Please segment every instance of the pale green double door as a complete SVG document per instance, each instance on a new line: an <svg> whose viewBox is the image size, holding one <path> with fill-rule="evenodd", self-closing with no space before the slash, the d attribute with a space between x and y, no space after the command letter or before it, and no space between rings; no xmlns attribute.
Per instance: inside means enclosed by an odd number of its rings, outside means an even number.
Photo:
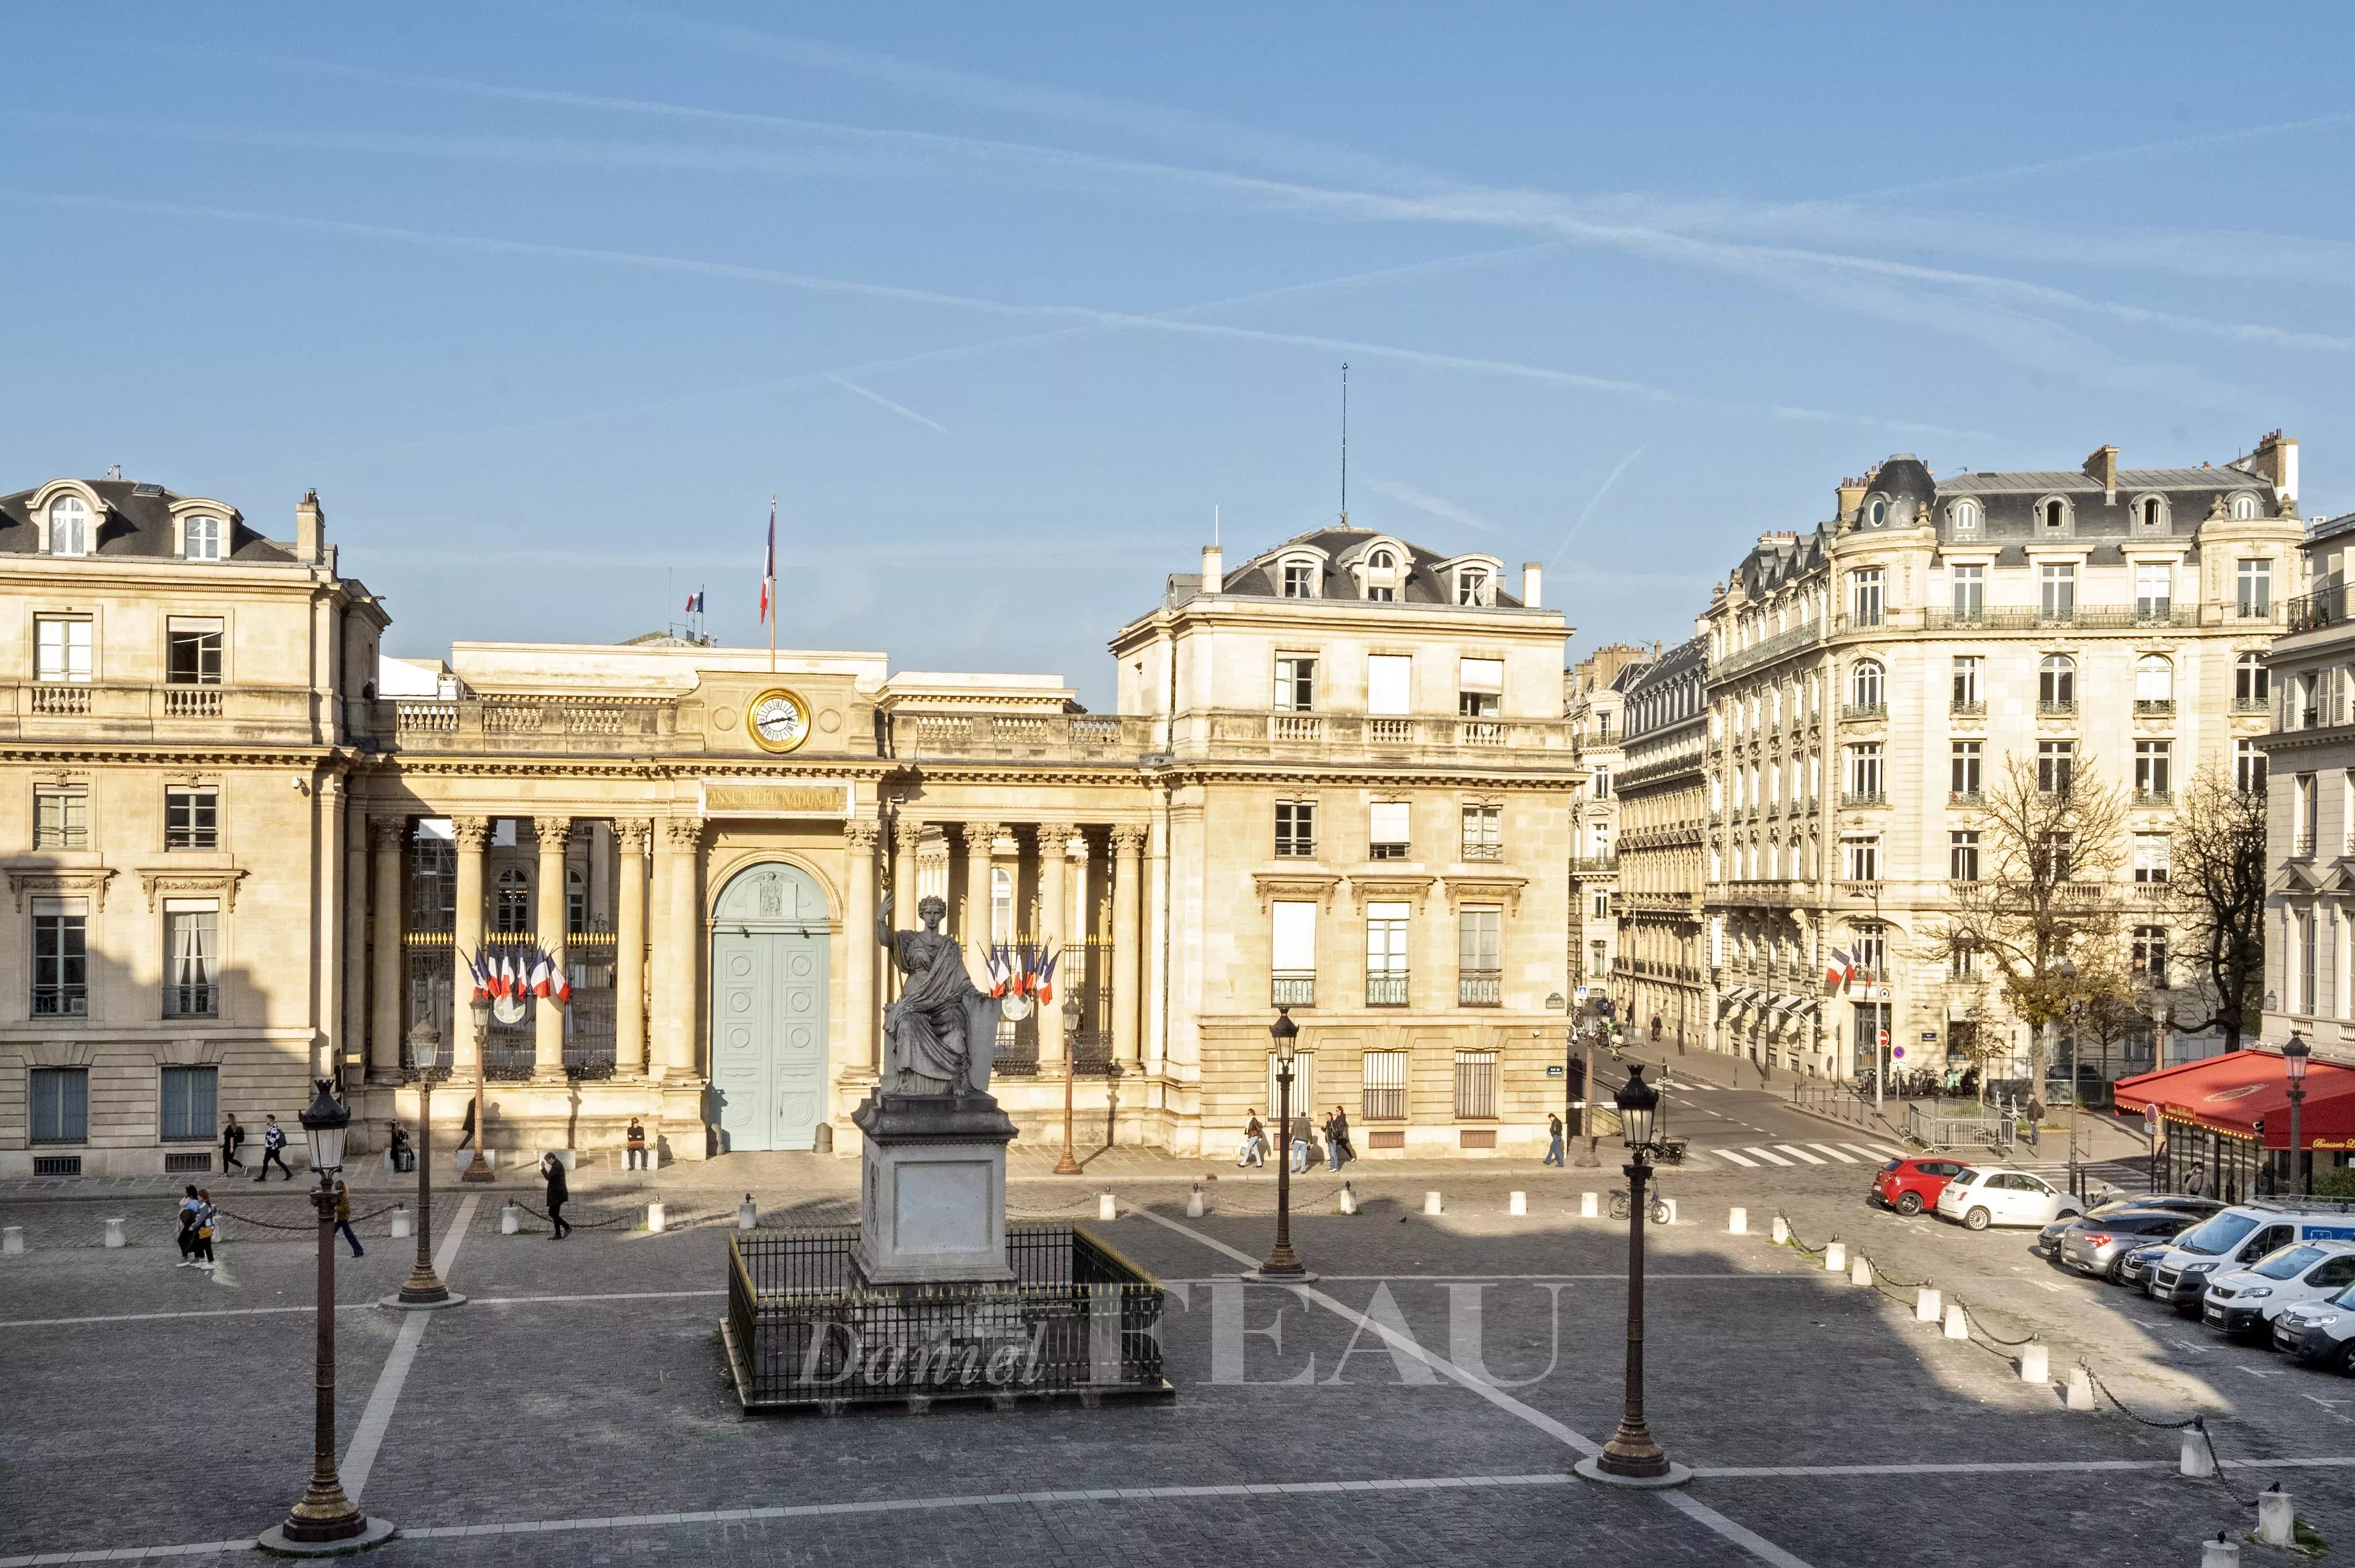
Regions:
<svg viewBox="0 0 2355 1568"><path fill-rule="evenodd" d="M714 908L711 955L711 1081L723 1151L813 1149L825 1117L829 943L826 899L814 879L795 866L766 863L748 868L730 879Z"/></svg>

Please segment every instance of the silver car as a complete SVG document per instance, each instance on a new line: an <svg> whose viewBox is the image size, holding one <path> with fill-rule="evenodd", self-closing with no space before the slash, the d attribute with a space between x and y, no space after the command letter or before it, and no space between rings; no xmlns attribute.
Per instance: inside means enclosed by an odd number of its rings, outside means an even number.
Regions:
<svg viewBox="0 0 2355 1568"><path fill-rule="evenodd" d="M2062 1230L2055 1254L2060 1263L2085 1275L2102 1277L2114 1284L2121 1283L2125 1255L2139 1246L2168 1241L2200 1222L2196 1218L2174 1211L2128 1209L2100 1216L2081 1218Z"/></svg>

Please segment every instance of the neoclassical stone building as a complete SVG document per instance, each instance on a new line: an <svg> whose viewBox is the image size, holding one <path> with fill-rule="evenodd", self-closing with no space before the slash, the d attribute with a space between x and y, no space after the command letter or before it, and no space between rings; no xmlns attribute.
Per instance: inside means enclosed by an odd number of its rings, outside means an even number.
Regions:
<svg viewBox="0 0 2355 1568"><path fill-rule="evenodd" d="M1662 1041L1686 1050L1707 1044L1715 1012L1714 985L1708 964L1702 919L1708 796L1704 769L1707 716L1708 650L1706 637L1695 637L1622 675L1625 765L1620 779L1620 862L1614 912L1619 932L1612 990L1632 1026L1647 1037L1653 1019L1660 1022Z"/></svg>
<svg viewBox="0 0 2355 1568"><path fill-rule="evenodd" d="M853 1150L850 1113L877 1079L879 1013L896 983L875 932L886 895L900 926L936 894L980 975L994 944L1048 941L1063 952L1052 1006L1000 1030L996 1091L1028 1137L1060 1123L1064 1001L1074 998L1082 1139L1222 1150L1270 1099L1267 1028L1281 1003L1302 1022L1301 1101L1319 1113L1346 1104L1368 1154L1523 1149L1540 1141L1569 924L1570 801L1588 785L1561 707L1565 620L1539 605L1535 567L1508 594L1500 562L1348 528L1311 532L1228 572L1217 549L1114 636L1119 711L1092 715L1055 677L894 673L881 653L730 651L660 637L617 646L461 642L436 662L380 658L384 609L339 567L315 498L304 499L291 543L266 540L229 505L112 479L54 482L0 500L0 668L15 693L0 836L10 895L0 947L0 1172L208 1171L221 1118L293 1119L309 1074L340 1074L371 1144L417 1114L417 1064L487 1071L492 1148L609 1152L636 1115L674 1160L756 1149ZM475 1038L468 959L559 964L572 999L504 1007ZM449 1147L466 1097L436 1097L437 1139Z"/></svg>

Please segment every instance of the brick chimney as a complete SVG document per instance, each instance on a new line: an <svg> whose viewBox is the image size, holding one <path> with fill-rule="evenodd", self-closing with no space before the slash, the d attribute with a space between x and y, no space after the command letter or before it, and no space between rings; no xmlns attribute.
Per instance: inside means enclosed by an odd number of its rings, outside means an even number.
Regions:
<svg viewBox="0 0 2355 1568"><path fill-rule="evenodd" d="M1525 562L1522 567L1520 599L1526 608L1540 608L1543 566L1537 562Z"/></svg>
<svg viewBox="0 0 2355 1568"><path fill-rule="evenodd" d="M2294 439L2286 438L2279 429L2266 435L2242 465L2245 470L2269 481L2275 488L2277 502L2295 503L2298 495L2298 442Z"/></svg>
<svg viewBox="0 0 2355 1568"><path fill-rule="evenodd" d="M1223 558L1221 546L1217 544L1203 547L1201 554L1201 579L1200 591L1207 594L1221 592L1223 584Z"/></svg>
<svg viewBox="0 0 2355 1568"><path fill-rule="evenodd" d="M295 554L298 560L315 564L325 558L324 512L314 489L307 491L297 508L296 518Z"/></svg>
<svg viewBox="0 0 2355 1568"><path fill-rule="evenodd" d="M2118 462L2118 449L2114 445L2105 445L2089 455L2083 465L2083 472L2103 484L2106 503L2115 503L2117 488Z"/></svg>
<svg viewBox="0 0 2355 1568"><path fill-rule="evenodd" d="M1852 524L1857 517L1868 487L1865 480L1855 478L1844 478L1837 488L1836 498L1836 521L1841 524Z"/></svg>

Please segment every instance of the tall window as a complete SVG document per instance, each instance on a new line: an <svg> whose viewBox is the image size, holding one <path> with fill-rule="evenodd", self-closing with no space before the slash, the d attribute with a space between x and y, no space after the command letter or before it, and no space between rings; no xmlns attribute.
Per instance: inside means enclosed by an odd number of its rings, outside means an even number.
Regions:
<svg viewBox="0 0 2355 1568"><path fill-rule="evenodd" d="M2076 577L2075 565L2069 563L2048 563L2040 567L2041 615L2047 621L2067 621L2073 617Z"/></svg>
<svg viewBox="0 0 2355 1568"><path fill-rule="evenodd" d="M2043 792L2065 796L2072 792L2073 785L2074 743L2070 741L2041 741L2038 749L2038 772L2039 789Z"/></svg>
<svg viewBox="0 0 2355 1568"><path fill-rule="evenodd" d="M2139 504L2138 514L2141 524L2145 531L2156 533L2163 531L2166 520L2165 504L2159 497L2145 497Z"/></svg>
<svg viewBox="0 0 2355 1568"><path fill-rule="evenodd" d="M220 620L174 617L167 624L166 683L174 685L217 684L222 681L223 630Z"/></svg>
<svg viewBox="0 0 2355 1568"><path fill-rule="evenodd" d="M1848 747L1848 788L1849 795L1859 799L1877 800L1883 794L1882 746L1879 743L1864 743Z"/></svg>
<svg viewBox="0 0 2355 1568"><path fill-rule="evenodd" d="M1459 1051L1455 1054L1455 1114L1458 1119L1493 1119L1497 1115L1497 1054L1493 1051Z"/></svg>
<svg viewBox="0 0 2355 1568"><path fill-rule="evenodd" d="M2302 1015L2312 1015L2317 1012L2318 919L2311 911L2294 914L2294 972L2292 976L2292 1012Z"/></svg>
<svg viewBox="0 0 2355 1568"><path fill-rule="evenodd" d="M411 923L417 929L441 931L454 928L455 887L455 845L446 834L451 831L447 820L428 820L419 823L417 833L411 843Z"/></svg>
<svg viewBox="0 0 2355 1568"><path fill-rule="evenodd" d="M218 789L209 788L171 788L166 789L165 810L165 849L211 850L218 846Z"/></svg>
<svg viewBox="0 0 2355 1568"><path fill-rule="evenodd" d="M1396 592L1393 579L1396 570L1395 556L1389 550L1376 550L1368 558L1369 580L1365 595L1369 600L1388 602L1396 600ZM1378 577L1384 580L1371 580Z"/></svg>
<svg viewBox="0 0 2355 1568"><path fill-rule="evenodd" d="M2138 711L2150 712L2171 710L2173 704L2173 668L2170 660L2160 654L2146 654L2137 659L2136 669L2136 703Z"/></svg>
<svg viewBox="0 0 2355 1568"><path fill-rule="evenodd" d="M1984 567L1978 564L1956 565L1952 570L1953 605L1954 619L1959 624L1977 623L1984 618Z"/></svg>
<svg viewBox="0 0 2355 1568"><path fill-rule="evenodd" d="M2165 562L2143 562L2137 564L2135 570L2137 616L2142 620L2160 620L2168 617L2171 612L2172 564Z"/></svg>
<svg viewBox="0 0 2355 1568"><path fill-rule="evenodd" d="M35 1144L81 1143L88 1139L88 1068L77 1067L37 1067L30 1071L30 1139Z"/></svg>
<svg viewBox="0 0 2355 1568"><path fill-rule="evenodd" d="M1593 772L1591 783L1592 792L1594 798L1600 800L1608 799L1612 791L1612 775L1608 767L1598 767Z"/></svg>
<svg viewBox="0 0 2355 1568"><path fill-rule="evenodd" d="M48 510L48 550L51 555L80 556L89 554L91 543L89 508L79 497L65 496L53 501Z"/></svg>
<svg viewBox="0 0 2355 1568"><path fill-rule="evenodd" d="M1405 860L1408 856L1411 843L1409 802L1404 801L1374 801L1369 808L1369 860Z"/></svg>
<svg viewBox="0 0 2355 1568"><path fill-rule="evenodd" d="M1950 832L1949 879L1957 882L1976 882L1980 874L1980 834L1976 831L1955 831Z"/></svg>
<svg viewBox="0 0 2355 1568"><path fill-rule="evenodd" d="M1272 959L1273 992L1270 1005L1313 1006L1316 963L1316 922L1317 905L1305 901L1283 901L1273 904Z"/></svg>
<svg viewBox="0 0 2355 1568"><path fill-rule="evenodd" d="M33 901L33 978L31 1012L34 1016L81 1016L87 1013L87 960L86 901L80 898L37 898Z"/></svg>
<svg viewBox="0 0 2355 1568"><path fill-rule="evenodd" d="M1479 606L1493 604L1492 579L1487 572L1465 568L1457 574L1457 604L1461 606Z"/></svg>
<svg viewBox="0 0 2355 1568"><path fill-rule="evenodd" d="M2135 751L2135 789L2138 798L2151 801L2164 801L2171 796L2171 740L2146 740L2137 741Z"/></svg>
<svg viewBox="0 0 2355 1568"><path fill-rule="evenodd" d="M1313 858L1316 853L1316 807L1313 801L1284 801L1276 803L1274 850L1275 856L1289 858Z"/></svg>
<svg viewBox="0 0 2355 1568"><path fill-rule="evenodd" d="M1304 599L1315 597L1315 566L1303 562L1286 563L1282 569L1282 596L1288 599Z"/></svg>
<svg viewBox="0 0 2355 1568"><path fill-rule="evenodd" d="M222 518L206 515L190 515L183 521L183 555L189 560L212 561L220 559L224 552L225 524Z"/></svg>
<svg viewBox="0 0 2355 1568"><path fill-rule="evenodd" d="M1500 715L1503 662L1499 660L1465 658L1459 661L1459 716L1494 720Z"/></svg>
<svg viewBox="0 0 2355 1568"><path fill-rule="evenodd" d="M1590 912L1592 919L1602 920L1609 918L1611 914L1610 904L1611 895L1607 889L1596 888L1591 894Z"/></svg>
<svg viewBox="0 0 2355 1568"><path fill-rule="evenodd" d="M1952 705L1958 709L1971 709L1978 707L1983 702L1981 683L1982 657L1977 655L1957 655L1952 661Z"/></svg>
<svg viewBox="0 0 2355 1568"><path fill-rule="evenodd" d="M1406 1006L1408 1001L1409 960L1408 947L1409 906L1403 902L1377 902L1367 905L1367 1003L1370 1006Z"/></svg>
<svg viewBox="0 0 2355 1568"><path fill-rule="evenodd" d="M1885 932L1877 929L1856 932L1853 946L1859 967L1875 977L1882 975L1887 969L1886 941Z"/></svg>
<svg viewBox="0 0 2355 1568"><path fill-rule="evenodd" d="M1843 877L1849 881L1878 881L1880 876L1879 844L1878 837L1850 837L1842 840Z"/></svg>
<svg viewBox="0 0 2355 1568"><path fill-rule="evenodd" d="M210 1142L218 1128L218 1068L208 1065L165 1065L161 1072L162 1139L167 1142Z"/></svg>
<svg viewBox="0 0 2355 1568"><path fill-rule="evenodd" d="M92 678L92 622L86 617L36 617L36 678L42 682L89 683Z"/></svg>
<svg viewBox="0 0 2355 1568"><path fill-rule="evenodd" d="M1607 943L1601 939L1593 939L1588 945L1588 959L1586 972L1589 979L1603 979L1608 976Z"/></svg>
<svg viewBox="0 0 2355 1568"><path fill-rule="evenodd" d="M566 870L566 913L568 935L578 935L590 930L590 921L587 878L581 868L569 865Z"/></svg>
<svg viewBox="0 0 2355 1568"><path fill-rule="evenodd" d="M2242 559L2237 564L2237 612L2242 619L2261 619L2269 617L2271 612L2271 563L2269 559Z"/></svg>
<svg viewBox="0 0 2355 1568"><path fill-rule="evenodd" d="M1860 710L1882 707L1884 700L1884 668L1879 662L1868 659L1859 661L1852 666L1850 683L1850 704Z"/></svg>
<svg viewBox="0 0 2355 1568"><path fill-rule="evenodd" d="M2234 743L2234 773L2236 789L2245 794L2263 794L2266 789L2267 767L2265 755L2252 739L2241 739Z"/></svg>
<svg viewBox="0 0 2355 1568"><path fill-rule="evenodd" d="M520 867L508 867L499 872L496 878L494 904L494 930L500 934L517 935L527 933L532 926L528 876Z"/></svg>
<svg viewBox="0 0 2355 1568"><path fill-rule="evenodd" d="M89 848L89 801L87 786L62 786L59 787L37 787L34 797L34 847L37 850L74 850Z"/></svg>
<svg viewBox="0 0 2355 1568"><path fill-rule="evenodd" d="M2243 709L2261 709L2268 705L2270 701L2269 673L2263 652L2246 652L2237 657L2235 666L2234 706Z"/></svg>
<svg viewBox="0 0 2355 1568"><path fill-rule="evenodd" d="M2041 709L2047 712L2073 711L2076 702L2074 661L2066 655L2054 654L2044 657L2040 663L2038 697Z"/></svg>
<svg viewBox="0 0 2355 1568"><path fill-rule="evenodd" d="M1979 796L1982 789L1982 741L1959 741L1952 743L1950 765L1950 795L1957 800L1971 800Z"/></svg>
<svg viewBox="0 0 2355 1568"><path fill-rule="evenodd" d="M1980 509L1977 502L1966 499L1956 502L1951 509L1950 515L1954 531L1959 535L1976 534L1980 524Z"/></svg>
<svg viewBox="0 0 2355 1568"><path fill-rule="evenodd" d="M2062 831L2044 833L2031 847L2030 856L2031 880L2049 885L2069 883L2073 877L2074 832Z"/></svg>
<svg viewBox="0 0 2355 1568"><path fill-rule="evenodd" d="M2254 520L2260 515L2256 497L2246 494L2238 494L2232 498L2229 508L2231 517L2235 520Z"/></svg>
<svg viewBox="0 0 2355 1568"><path fill-rule="evenodd" d="M2171 873L2171 840L2166 833L2137 833L2132 838L2131 866L2133 879L2137 884L2163 885L2169 880Z"/></svg>
<svg viewBox="0 0 2355 1568"><path fill-rule="evenodd" d="M1361 1056L1361 1112L1366 1120L1403 1120L1407 1114L1408 1051L1369 1050Z"/></svg>
<svg viewBox="0 0 2355 1568"><path fill-rule="evenodd" d="M2317 775L2303 772L2293 777L2293 853L2301 856L2312 855L2316 848L2318 810L2318 793Z"/></svg>
<svg viewBox="0 0 2355 1568"><path fill-rule="evenodd" d="M1403 716L1412 713L1412 659L1407 655L1370 655L1368 661L1368 714L1374 716Z"/></svg>
<svg viewBox="0 0 2355 1568"><path fill-rule="evenodd" d="M2152 989L2167 989L2168 983L2169 944L2166 928L2158 926L2142 926L2137 927L2134 935L2131 961L2134 971Z"/></svg>
<svg viewBox="0 0 2355 1568"><path fill-rule="evenodd" d="M1316 660L1309 655L1280 655L1274 662L1273 705L1277 711L1296 712L1313 712Z"/></svg>
<svg viewBox="0 0 2355 1568"><path fill-rule="evenodd" d="M1461 858L1466 861L1494 861L1501 859L1501 806L1495 803L1472 803L1462 807L1462 833Z"/></svg>
<svg viewBox="0 0 2355 1568"><path fill-rule="evenodd" d="M1466 906L1459 914L1459 1006L1494 1006L1501 1004L1501 909L1494 906Z"/></svg>
<svg viewBox="0 0 2355 1568"><path fill-rule="evenodd" d="M990 937L994 942L1010 942L1017 937L1014 880L1011 872L1002 867L993 867L990 875L991 899Z"/></svg>
<svg viewBox="0 0 2355 1568"><path fill-rule="evenodd" d="M1852 621L1859 627L1874 627L1882 624L1884 610L1884 573L1882 567L1859 569L1850 574L1850 614Z"/></svg>
<svg viewBox="0 0 2355 1568"><path fill-rule="evenodd" d="M219 946L217 905L213 900L166 900L165 920L166 952L165 1013L172 1017L211 1017L218 1014Z"/></svg>
<svg viewBox="0 0 2355 1568"><path fill-rule="evenodd" d="M2067 531L2069 517L2066 503L2059 499L2052 499L2042 503L2040 510L2044 532L2052 535L2062 535Z"/></svg>

